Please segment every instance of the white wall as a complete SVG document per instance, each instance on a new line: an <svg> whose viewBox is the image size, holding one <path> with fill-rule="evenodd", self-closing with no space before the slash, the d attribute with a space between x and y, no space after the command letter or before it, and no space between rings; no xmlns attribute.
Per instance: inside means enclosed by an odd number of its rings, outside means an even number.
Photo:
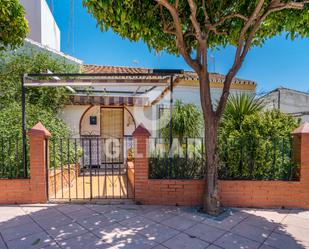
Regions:
<svg viewBox="0 0 309 249"><path fill-rule="evenodd" d="M58 26L45 0L41 0L41 43L59 51L60 51L60 31Z"/></svg>
<svg viewBox="0 0 309 249"><path fill-rule="evenodd" d="M162 122L156 118L158 118L158 105L151 106L144 107L136 106L128 106L124 111L124 135L128 136L132 134L135 129L135 125L137 126L142 123L150 132L152 136L158 135L157 130L162 124ZM67 105L62 111L59 115L71 128L76 136L79 136L79 123L82 115L89 106L85 105ZM100 109L98 105L94 107L90 108L88 112L84 115L84 119L82 121L82 135L99 135L100 129ZM174 89L174 100L179 99L186 103L193 103L200 107L199 88L195 87L178 87ZM89 115L96 115L98 118L98 126L89 126ZM222 90L213 88L211 91L215 102L220 95ZM253 94L255 92L252 90L231 90L231 93L234 94L242 92L245 92L249 94ZM169 105L169 94L163 98L159 104ZM131 115L128 113L131 113L134 118L134 122L130 120Z"/></svg>
<svg viewBox="0 0 309 249"><path fill-rule="evenodd" d="M174 102L178 99L184 102L185 103L192 103L198 106L201 106L200 99L200 95L199 88L197 87L182 86L178 86L174 88L173 95ZM221 95L222 89L216 88L212 88L211 90L211 94L213 103L216 103L219 99ZM231 92L230 90L231 95L235 94L244 93L251 94L255 94L255 90L245 90L231 89ZM170 94L167 94L160 102L160 104L167 105L169 105L170 99Z"/></svg>
<svg viewBox="0 0 309 249"><path fill-rule="evenodd" d="M29 25L30 31L27 37L33 40L58 51L60 51L60 31L48 6L45 0L19 0L24 7L26 12L26 17L28 21Z"/></svg>
<svg viewBox="0 0 309 249"><path fill-rule="evenodd" d="M30 30L30 31L27 37L35 41L40 42L41 42L41 1L39 0L20 0L20 2L23 6L25 10L26 14L26 18L27 18Z"/></svg>

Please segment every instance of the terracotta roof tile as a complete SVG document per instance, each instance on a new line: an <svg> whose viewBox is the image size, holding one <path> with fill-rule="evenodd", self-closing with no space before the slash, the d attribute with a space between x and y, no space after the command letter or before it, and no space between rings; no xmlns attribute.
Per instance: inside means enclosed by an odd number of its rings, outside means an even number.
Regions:
<svg viewBox="0 0 309 249"><path fill-rule="evenodd" d="M148 68L134 67L111 66L96 65L85 64L81 66L84 73L121 73L128 74L133 73L131 74L138 73L151 73L152 71L153 70ZM225 78L225 75L220 74L216 73L210 73L210 81L213 82L219 83L223 83ZM185 71L183 76L182 77L183 79L188 80L198 80L198 78L196 73L192 71ZM257 85L254 81L237 78L234 78L232 83L235 84L244 84Z"/></svg>
<svg viewBox="0 0 309 249"><path fill-rule="evenodd" d="M149 73L150 71L150 69L144 68L124 67L118 66L107 66L91 65L87 65L87 64L82 66L82 71L86 73L128 73L126 74L133 73Z"/></svg>

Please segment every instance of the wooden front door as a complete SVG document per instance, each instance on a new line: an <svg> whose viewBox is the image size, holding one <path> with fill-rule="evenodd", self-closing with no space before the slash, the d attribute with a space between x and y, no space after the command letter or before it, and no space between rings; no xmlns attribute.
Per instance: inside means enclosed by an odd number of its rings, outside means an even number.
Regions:
<svg viewBox="0 0 309 249"><path fill-rule="evenodd" d="M101 108L101 134L103 145L102 143L103 148L102 153L103 153L102 158L103 163L123 163L123 141L124 129L123 122L124 108Z"/></svg>

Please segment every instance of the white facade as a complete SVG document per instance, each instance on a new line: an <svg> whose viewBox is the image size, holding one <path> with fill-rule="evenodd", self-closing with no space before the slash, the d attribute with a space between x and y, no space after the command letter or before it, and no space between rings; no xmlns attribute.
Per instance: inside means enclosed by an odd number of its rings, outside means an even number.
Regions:
<svg viewBox="0 0 309 249"><path fill-rule="evenodd" d="M45 0L19 0L24 7L26 12L26 17L28 21L30 30L29 35L28 33L28 38L41 44L57 51L60 51L60 31L58 26Z"/></svg>
<svg viewBox="0 0 309 249"><path fill-rule="evenodd" d="M182 102L187 103L192 103L199 107L201 106L200 97L200 91L199 87L178 86L174 89L173 93L173 97L174 101L178 99L182 100ZM220 88L211 88L211 94L213 103L216 103L219 99L223 90ZM255 94L255 90L247 90L235 89L231 89L230 93L231 95L236 94L244 93L251 94ZM160 103L160 104L165 105L169 105L170 99L170 94L167 94Z"/></svg>
<svg viewBox="0 0 309 249"><path fill-rule="evenodd" d="M59 117L63 119L66 124L71 128L74 137L87 136L100 136L100 111L104 106L97 105L68 105L59 113ZM150 132L153 137L158 136L158 130L163 123L159 119L159 105L169 109L170 99L170 94L166 94L157 104L144 106L125 106L123 114L123 135L126 137L131 136L136 127L140 124L143 124ZM195 86L178 86L174 88L173 95L174 102L178 99L182 100L185 103L192 103L200 107L199 87ZM149 103L158 96L159 96L163 89L162 87L158 87L147 94L150 100ZM249 89L231 89L231 94L236 94L241 92L249 94L255 94L255 88ZM218 101L222 89L212 87L211 92L214 102ZM90 116L97 116L97 125L90 125ZM112 106L105 106L106 109Z"/></svg>
<svg viewBox="0 0 309 249"><path fill-rule="evenodd" d="M262 98L266 106L265 109L278 109L283 112L296 117L300 117L302 120L302 122L309 122L309 93L305 92L302 92L290 89L284 88L278 88L263 96Z"/></svg>

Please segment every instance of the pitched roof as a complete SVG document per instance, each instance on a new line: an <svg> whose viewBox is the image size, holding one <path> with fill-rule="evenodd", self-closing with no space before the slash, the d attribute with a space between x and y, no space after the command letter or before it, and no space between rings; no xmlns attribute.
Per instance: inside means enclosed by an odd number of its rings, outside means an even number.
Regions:
<svg viewBox="0 0 309 249"><path fill-rule="evenodd" d="M150 69L142 68L129 67L115 66L107 66L84 64L82 67L82 71L85 73L122 73L126 74L135 73L150 73L151 71Z"/></svg>
<svg viewBox="0 0 309 249"><path fill-rule="evenodd" d="M134 67L112 66L111 66L85 64L81 66L84 73L121 73L128 74L133 73L131 74L138 73L151 73L152 69L148 68ZM210 81L212 82L219 83L223 83L225 79L225 75L220 74L216 73L210 73ZM196 73L192 71L185 71L182 77L183 80L190 80L197 81L198 77ZM237 78L234 78L232 83L235 84L240 84L257 85L254 81Z"/></svg>
<svg viewBox="0 0 309 249"><path fill-rule="evenodd" d="M306 95L309 96L309 92L301 91L297 90L284 87L280 86L280 87L274 89L268 92L267 92L260 97L262 98L266 97L275 92L282 91L282 92L284 91L288 92L302 95Z"/></svg>

